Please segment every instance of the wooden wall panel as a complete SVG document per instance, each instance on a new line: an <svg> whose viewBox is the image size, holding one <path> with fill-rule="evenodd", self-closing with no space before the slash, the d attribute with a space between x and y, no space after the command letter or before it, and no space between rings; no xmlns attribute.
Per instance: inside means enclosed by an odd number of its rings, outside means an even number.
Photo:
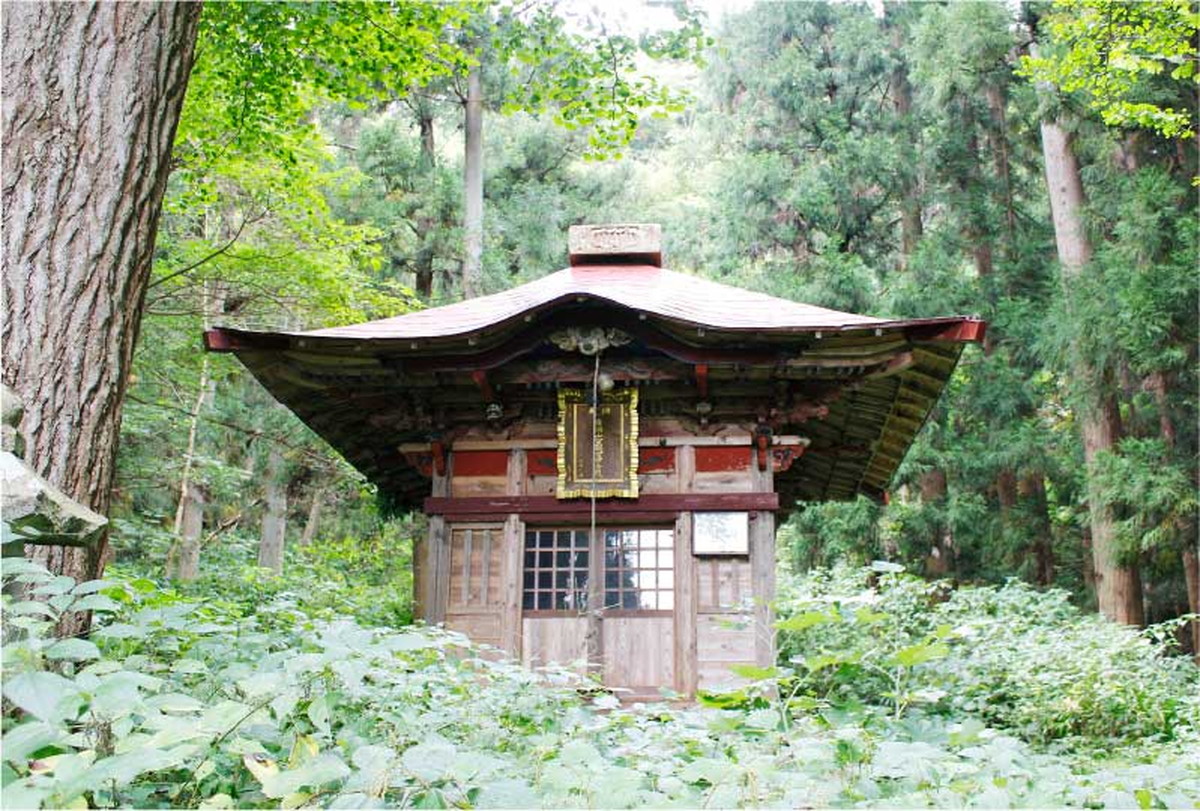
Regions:
<svg viewBox="0 0 1200 811"><path fill-rule="evenodd" d="M753 477L749 471L709 472L697 471L694 476L691 492L702 493L730 493L755 492Z"/></svg>
<svg viewBox="0 0 1200 811"><path fill-rule="evenodd" d="M476 643L490 645L502 649L501 628L501 616L499 612L493 611L482 612L476 611L467 611L457 612L452 610L447 614L446 627L451 630L463 633Z"/></svg>
<svg viewBox="0 0 1200 811"><path fill-rule="evenodd" d="M675 643L674 620L672 616L661 616L646 617L638 616L622 617L606 616L602 622L603 645L603 681L606 686L633 688L637 693L655 692L658 687L672 687L675 683Z"/></svg>
<svg viewBox="0 0 1200 811"><path fill-rule="evenodd" d="M738 610L750 604L753 598L751 587L751 567L748 557L703 557L697 559L696 564L698 580L698 612L703 613L727 613Z"/></svg>
<svg viewBox="0 0 1200 811"><path fill-rule="evenodd" d="M458 524L448 526L448 575L445 585L446 598L445 627L465 634L477 643L507 648L504 635L505 600L508 596L505 583L506 537L504 524L495 523Z"/></svg>
<svg viewBox="0 0 1200 811"><path fill-rule="evenodd" d="M587 621L584 617L569 616L565 617L525 617L522 621L522 636L521 647L523 664L530 667L554 663L575 668L581 673L586 671L586 643Z"/></svg>
<svg viewBox="0 0 1200 811"><path fill-rule="evenodd" d="M526 495L535 496L553 496L556 492L557 480L556 476L550 476L538 475L528 477L526 481Z"/></svg>
<svg viewBox="0 0 1200 811"><path fill-rule="evenodd" d="M455 476L451 481L451 497L477 497L507 495L507 478L504 474L497 476Z"/></svg>
<svg viewBox="0 0 1200 811"><path fill-rule="evenodd" d="M699 688L710 691L735 688L746 683L745 679L734 674L730 667L741 664L754 665L756 657L756 643L753 616L745 614L708 614L699 616L697 628L697 643Z"/></svg>
<svg viewBox="0 0 1200 811"><path fill-rule="evenodd" d="M503 571L505 536L503 523L483 524L455 524L450 527L449 574L447 608L448 612L479 608L499 609L503 605L504 595Z"/></svg>

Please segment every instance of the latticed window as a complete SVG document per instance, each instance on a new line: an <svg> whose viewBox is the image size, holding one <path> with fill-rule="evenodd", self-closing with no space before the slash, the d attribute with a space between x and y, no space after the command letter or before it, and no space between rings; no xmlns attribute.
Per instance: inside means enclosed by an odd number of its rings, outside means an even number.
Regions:
<svg viewBox="0 0 1200 811"><path fill-rule="evenodd" d="M603 544L603 608L612 611L671 611L674 607L674 531L666 528L607 528L600 531ZM529 529L525 536L523 608L528 611L582 611L588 606L590 556L587 529Z"/></svg>
<svg viewBox="0 0 1200 811"><path fill-rule="evenodd" d="M606 609L641 610L672 610L674 606L674 532L670 529L610 529L604 531L605 559L605 576L604 605Z"/></svg>
<svg viewBox="0 0 1200 811"><path fill-rule="evenodd" d="M527 610L583 610L587 604L589 555L587 530L527 530L525 538L523 607Z"/></svg>

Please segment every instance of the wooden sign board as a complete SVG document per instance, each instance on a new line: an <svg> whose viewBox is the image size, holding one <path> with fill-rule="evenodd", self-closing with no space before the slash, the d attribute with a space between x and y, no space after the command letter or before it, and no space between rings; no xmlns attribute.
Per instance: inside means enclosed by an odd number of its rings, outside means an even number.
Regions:
<svg viewBox="0 0 1200 811"><path fill-rule="evenodd" d="M749 554L749 515L745 512L696 512L693 516L693 554L698 555L731 555L744 556Z"/></svg>
<svg viewBox="0 0 1200 811"><path fill-rule="evenodd" d="M599 406L592 404L590 390L579 388L564 388L559 393L558 451L557 455L558 477L556 496L561 499L594 496L600 498L617 497L638 498L638 442L637 389L631 388L602 393Z"/></svg>

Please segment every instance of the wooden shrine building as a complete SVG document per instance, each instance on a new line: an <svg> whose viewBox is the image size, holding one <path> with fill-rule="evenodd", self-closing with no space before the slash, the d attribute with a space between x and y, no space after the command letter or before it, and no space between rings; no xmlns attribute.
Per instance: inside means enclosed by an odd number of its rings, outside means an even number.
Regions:
<svg viewBox="0 0 1200 811"><path fill-rule="evenodd" d="M534 664L556 662L590 668L608 684L642 694L669 688L685 694L730 684L734 663L772 664L776 518L799 502L884 496L885 488L950 376L965 343L981 340L985 324L970 317L883 320L774 298L663 269L657 225L572 227L569 268L505 292L364 324L294 333L215 328L206 334L207 349L235 353L271 393L347 458L399 507L424 509L430 530L414 552L417 614Z"/></svg>

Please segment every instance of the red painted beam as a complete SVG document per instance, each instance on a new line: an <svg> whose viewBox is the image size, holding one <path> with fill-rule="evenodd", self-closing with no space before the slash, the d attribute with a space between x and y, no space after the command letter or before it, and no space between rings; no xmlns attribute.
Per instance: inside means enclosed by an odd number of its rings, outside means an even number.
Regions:
<svg viewBox="0 0 1200 811"><path fill-rule="evenodd" d="M779 509L779 497L777 493L752 493L686 494L648 494L635 499L597 499L597 515L619 516L627 513L701 511L773 511ZM560 500L552 496L499 496L495 497L433 497L425 499L424 510L428 514L469 516L523 513L557 516L581 515L590 511L590 500L586 498Z"/></svg>

